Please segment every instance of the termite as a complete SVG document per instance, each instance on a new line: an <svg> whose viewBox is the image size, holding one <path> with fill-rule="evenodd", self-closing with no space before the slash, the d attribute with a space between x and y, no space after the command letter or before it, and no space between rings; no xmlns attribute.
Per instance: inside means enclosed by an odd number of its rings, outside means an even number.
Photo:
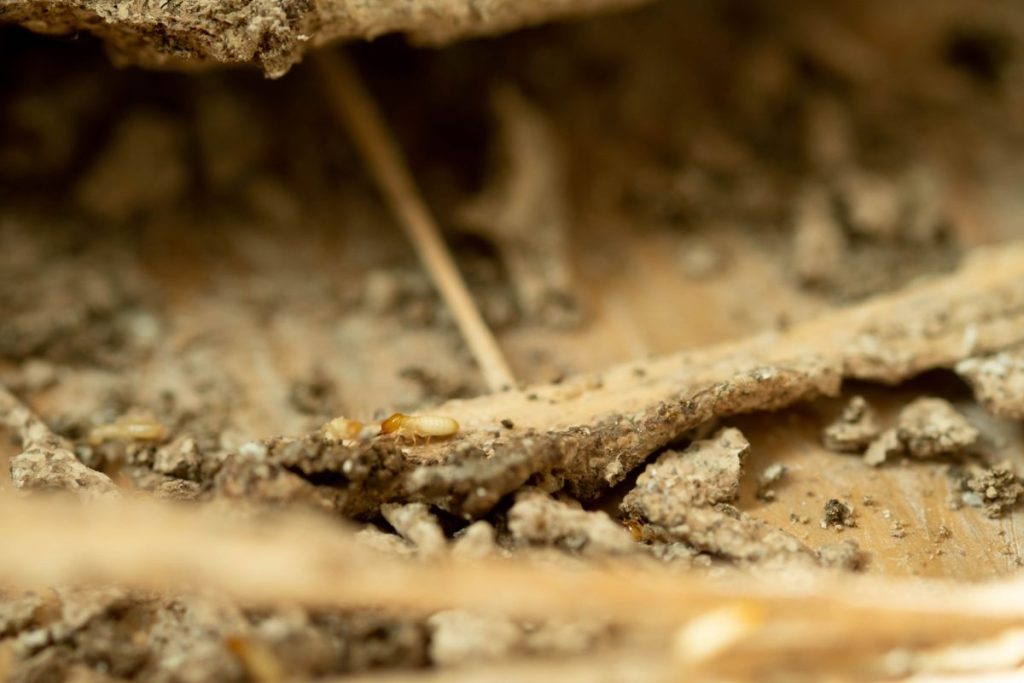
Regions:
<svg viewBox="0 0 1024 683"><path fill-rule="evenodd" d="M168 435L168 429L152 417L143 415L125 415L111 423L95 427L90 431L88 439L92 445L99 445L106 441L132 441L159 442L165 440Z"/></svg>
<svg viewBox="0 0 1024 683"><path fill-rule="evenodd" d="M364 424L359 421L350 419L343 417L337 417L324 424L321 428L321 432L326 439L334 441L355 441L359 439L364 429Z"/></svg>
<svg viewBox="0 0 1024 683"><path fill-rule="evenodd" d="M452 436L458 432L459 426L457 421L449 417L424 415L412 416L396 413L382 421L380 435L393 435L398 438L407 438L415 443L417 438L426 438L428 442L432 438L443 438Z"/></svg>
<svg viewBox="0 0 1024 683"><path fill-rule="evenodd" d="M235 657L245 670L249 678L257 683L278 683L289 679L280 660L269 650L261 644L243 636L230 636L225 639L225 645L228 651Z"/></svg>

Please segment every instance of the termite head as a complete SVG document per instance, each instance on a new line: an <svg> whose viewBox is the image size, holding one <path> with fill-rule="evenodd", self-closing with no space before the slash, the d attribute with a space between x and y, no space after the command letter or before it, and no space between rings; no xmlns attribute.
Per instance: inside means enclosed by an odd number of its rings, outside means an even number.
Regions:
<svg viewBox="0 0 1024 683"><path fill-rule="evenodd" d="M395 413L384 420L381 424L380 434L391 434L399 431L402 427L404 422L407 418L406 415L399 413Z"/></svg>

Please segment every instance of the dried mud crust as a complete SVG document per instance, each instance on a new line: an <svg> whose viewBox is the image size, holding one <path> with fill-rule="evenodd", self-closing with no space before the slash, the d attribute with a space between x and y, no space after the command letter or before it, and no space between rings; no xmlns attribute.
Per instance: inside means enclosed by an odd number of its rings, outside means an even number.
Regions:
<svg viewBox="0 0 1024 683"><path fill-rule="evenodd" d="M1015 419L1024 419L1024 350L1016 349L988 356L966 359L957 364L956 370L971 386L979 402L995 414Z"/></svg>
<svg viewBox="0 0 1024 683"><path fill-rule="evenodd" d="M827 316L787 332L701 351L616 367L598 376L574 377L559 383L445 403L431 412L457 419L462 429L453 439L427 445L401 444L383 437L350 444L326 442L319 434L255 442L227 452L215 443L209 451L182 435L157 448L128 449L137 482L159 494L177 498L212 497L279 503L301 503L349 516L372 516L387 502L423 502L472 520L486 514L509 494L532 482L549 491L563 489L580 500L593 500L626 477L651 454L713 419L757 411L774 410L819 396L837 394L843 377L895 382L931 368L952 366L964 358L1010 347L1024 340L1024 253L1018 245L974 254L960 272ZM16 460L16 485L40 488L60 487L104 490L110 479L84 466L65 448L48 451L53 470L30 449ZM971 426L956 422L936 431L930 403L922 421L901 416L893 446L920 457L962 449L978 437ZM89 477L58 476L57 457L62 452ZM184 477L198 484L174 485Z"/></svg>
<svg viewBox="0 0 1024 683"><path fill-rule="evenodd" d="M711 418L778 408L817 396L836 394L843 377L894 383L930 368L949 367L981 348L997 349L1012 346L1024 336L1024 254L1018 247L976 254L960 272L857 307L842 310L778 336L611 369L599 377L579 377L566 382L444 404L436 412L456 418L464 428L452 442L408 450L412 462L424 463L408 476L409 494L471 518L487 511L501 497L534 476L544 474L560 479L574 496L591 499L619 481L651 453ZM514 430L502 430L501 420L513 421Z"/></svg>
<svg viewBox="0 0 1024 683"><path fill-rule="evenodd" d="M366 3L355 0L328 0L320 3L303 0L264 0L240 5L226 0L190 0L178 3L150 3L127 10L108 0L72 2L65 0L12 0L0 6L0 22L16 22L37 32L61 34L85 30L103 38L117 63L161 67L191 68L218 63L258 63L269 76L280 76L297 61L308 48L339 39L371 39L386 33L403 32L422 43L438 44L469 36L498 33L527 25L566 17L585 15L612 8L641 4L642 0L517 0L420 0L410 3Z"/></svg>
<svg viewBox="0 0 1024 683"><path fill-rule="evenodd" d="M715 557L746 564L750 563L769 564L780 562L790 565L811 564L814 554L790 534L736 509L731 505L738 495L743 458L751 445L738 430L731 428L721 430L708 439L694 441L684 452L666 451L641 473L634 488L626 495L621 506L623 513L636 524L636 534L642 540L656 544L679 543Z"/></svg>

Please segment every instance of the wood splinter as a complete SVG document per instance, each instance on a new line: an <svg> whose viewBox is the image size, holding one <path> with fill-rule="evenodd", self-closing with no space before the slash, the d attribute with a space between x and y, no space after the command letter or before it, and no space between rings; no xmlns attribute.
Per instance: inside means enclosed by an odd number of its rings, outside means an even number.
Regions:
<svg viewBox="0 0 1024 683"><path fill-rule="evenodd" d="M350 134L371 174L413 245L419 258L445 302L492 392L513 388L516 382L508 364L490 329L486 325L465 284L432 216L425 203L394 139L355 70L344 55L321 52L315 56L314 62L324 82L334 113Z"/></svg>

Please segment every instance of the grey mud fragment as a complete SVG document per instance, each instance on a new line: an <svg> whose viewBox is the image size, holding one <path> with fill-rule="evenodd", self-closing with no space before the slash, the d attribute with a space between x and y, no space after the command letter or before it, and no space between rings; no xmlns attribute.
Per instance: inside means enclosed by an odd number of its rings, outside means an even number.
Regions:
<svg viewBox="0 0 1024 683"><path fill-rule="evenodd" d="M837 420L825 428L823 435L823 445L830 451L856 453L864 450L873 441L877 438L881 430L876 413L863 397L854 395L843 409Z"/></svg>
<svg viewBox="0 0 1024 683"><path fill-rule="evenodd" d="M508 528L517 543L525 545L552 545L586 557L596 557L612 555L625 555L638 552L640 548L626 529L601 511L588 511L551 498L539 490L525 490L519 494L508 514Z"/></svg>
<svg viewBox="0 0 1024 683"><path fill-rule="evenodd" d="M737 497L742 456L750 446L738 429L722 429L709 439L696 442L683 452L668 451L641 473L636 485L625 497L621 507L628 517L651 525L642 532L645 538L665 542L683 542L701 551L741 562L761 562L782 560L813 561L812 552L788 533L738 510L727 504Z"/></svg>
<svg viewBox="0 0 1024 683"><path fill-rule="evenodd" d="M962 493L961 500L970 506L983 508L989 518L999 518L1017 504L1024 490L1020 480L1016 475L1010 462L1005 461L987 468L973 467L965 472L960 472L957 476Z"/></svg>
<svg viewBox="0 0 1024 683"><path fill-rule="evenodd" d="M921 398L912 402L901 411L897 423L897 437L908 455L917 458L930 458L938 456L958 453L973 446L979 438L979 432L946 400L935 398Z"/></svg>
<svg viewBox="0 0 1024 683"><path fill-rule="evenodd" d="M201 470L203 462L203 457L196 439L189 435L184 435L177 438L170 443L157 449L153 458L152 470L160 474L192 481L199 481L201 477Z"/></svg>
<svg viewBox="0 0 1024 683"><path fill-rule="evenodd" d="M825 529L829 528L833 528L840 531L846 528L856 526L854 511L851 505L834 498L827 500L824 506L824 513L821 523L821 528Z"/></svg>
<svg viewBox="0 0 1024 683"><path fill-rule="evenodd" d="M415 547L418 555L423 558L437 558L446 553L447 549L446 539L436 518L430 511L427 506L421 503L401 504L385 504L381 509L383 516L399 534Z"/></svg>
<svg viewBox="0 0 1024 683"><path fill-rule="evenodd" d="M979 437L979 432L947 401L937 398L924 397L913 401L901 410L895 427L886 430L869 445L864 455L865 463L876 467L892 457L908 456L921 459L960 453L974 445Z"/></svg>
<svg viewBox="0 0 1024 683"><path fill-rule="evenodd" d="M0 384L0 424L18 436L25 450L12 458L10 463L12 484L17 488L34 491L70 491L84 501L107 498L118 498L122 494L112 480L104 474L85 465L69 450L69 444L57 435L27 406Z"/></svg>
<svg viewBox="0 0 1024 683"><path fill-rule="evenodd" d="M114 498L119 498L121 494L116 485L105 474L89 468L80 461L69 451L61 447L51 448L37 445L29 448L11 459L11 479L16 488L32 491L67 491L75 494L84 501Z"/></svg>
<svg viewBox="0 0 1024 683"><path fill-rule="evenodd" d="M401 498L404 477L409 467L398 446L391 442L377 441L348 444L327 441L317 432L298 439L274 439L267 442L246 444L239 452L228 457L212 482L212 494L233 498L271 503L299 503L357 518L369 516L377 512L382 504Z"/></svg>
<svg viewBox="0 0 1024 683"><path fill-rule="evenodd" d="M636 487L625 497L624 506L628 508L642 507L647 519L663 519L671 515L668 510L679 505L706 506L735 500L739 490L742 460L751 446L743 434L736 428L724 428L708 439L695 441L683 451L666 451L638 477Z"/></svg>
<svg viewBox="0 0 1024 683"><path fill-rule="evenodd" d="M678 510L672 516L672 524L655 523L645 533L658 540L683 542L700 551L744 564L764 564L793 563L811 565L817 563L813 552L792 535L772 525L727 505L721 504L711 508L693 507Z"/></svg>
<svg viewBox="0 0 1024 683"><path fill-rule="evenodd" d="M534 475L560 469L576 452L577 446L567 440L560 443L534 436L513 439L496 446L490 456L481 449L464 449L457 452L460 457L458 462L422 466L411 471L405 479L404 486L412 500L425 501L468 518L476 518L486 513L505 495L519 489Z"/></svg>
<svg viewBox="0 0 1024 683"><path fill-rule="evenodd" d="M562 444L574 444L574 451L588 456L569 458L565 475L567 488L574 496L583 499L594 499L610 486L618 483L653 452L694 428L714 418L765 410L775 410L799 401L838 393L841 378L836 368L813 356L790 363L750 367L737 371L729 380L682 391L671 400L664 401L635 416L612 417L592 427L567 430L562 437Z"/></svg>
<svg viewBox="0 0 1024 683"><path fill-rule="evenodd" d="M956 372L969 383L979 403L994 414L1013 419L1024 420L1024 350L1018 349L984 357L965 359L956 365Z"/></svg>

